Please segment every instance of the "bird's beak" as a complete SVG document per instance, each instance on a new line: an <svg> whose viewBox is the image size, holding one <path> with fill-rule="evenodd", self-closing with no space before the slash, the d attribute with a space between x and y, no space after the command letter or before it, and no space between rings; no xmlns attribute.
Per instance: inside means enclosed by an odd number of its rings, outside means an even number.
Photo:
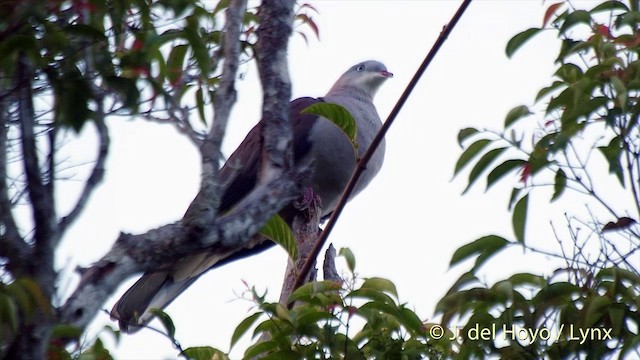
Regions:
<svg viewBox="0 0 640 360"><path fill-rule="evenodd" d="M394 76L393 73L392 73L388 71L384 70L379 73L384 77L388 78L392 78Z"/></svg>

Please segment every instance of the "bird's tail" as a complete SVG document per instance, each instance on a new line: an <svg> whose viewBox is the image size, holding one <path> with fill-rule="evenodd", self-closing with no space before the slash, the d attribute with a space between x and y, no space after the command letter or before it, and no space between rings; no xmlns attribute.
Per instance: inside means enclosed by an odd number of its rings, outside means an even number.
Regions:
<svg viewBox="0 0 640 360"><path fill-rule="evenodd" d="M155 316L150 310L155 309L161 310L165 308L203 274L210 270L234 261L257 254L273 246L274 242L267 240L263 235L255 235L244 250L215 253L201 253L188 256L181 259L170 268L146 273L118 300L112 309L111 314L112 319L117 320L121 331L128 333L135 332L152 320Z"/></svg>
<svg viewBox="0 0 640 360"><path fill-rule="evenodd" d="M154 309L163 309L171 303L181 293L195 281L198 277L187 278L175 281L168 271L158 271L145 274L129 289L125 293L117 302L111 310L111 317L119 322L120 330L126 333L134 333L156 316L149 310Z"/></svg>

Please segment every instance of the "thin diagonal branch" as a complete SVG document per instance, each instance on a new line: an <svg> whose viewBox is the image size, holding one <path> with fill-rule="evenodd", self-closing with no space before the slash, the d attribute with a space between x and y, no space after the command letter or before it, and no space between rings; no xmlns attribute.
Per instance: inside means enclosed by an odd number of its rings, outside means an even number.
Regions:
<svg viewBox="0 0 640 360"><path fill-rule="evenodd" d="M96 112L97 117L94 123L97 130L99 140L97 158L90 175L86 181L79 197L73 209L59 221L59 237L61 237L69 227L78 217L82 212L86 206L91 195L95 190L98 184L101 183L104 177L106 159L109 151L110 139L107 127L104 122L104 113L100 110ZM102 104L98 107L102 110Z"/></svg>
<svg viewBox="0 0 640 360"><path fill-rule="evenodd" d="M416 72L414 76L394 107L391 112L364 155L358 162L357 166L350 180L318 241L305 265L301 270L297 277L294 289L304 284L308 273L310 271L336 222L354 189L356 184L362 173L366 168L368 162L379 145L382 141L386 133L392 124L421 77L444 43L451 32L470 4L472 0L464 0L459 8L452 18L449 24L445 27L429 52Z"/></svg>

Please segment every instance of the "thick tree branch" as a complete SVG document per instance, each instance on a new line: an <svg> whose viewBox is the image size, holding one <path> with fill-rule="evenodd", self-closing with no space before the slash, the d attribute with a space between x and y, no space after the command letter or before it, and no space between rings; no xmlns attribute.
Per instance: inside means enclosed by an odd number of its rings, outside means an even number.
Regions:
<svg viewBox="0 0 640 360"><path fill-rule="evenodd" d="M18 111L18 121L20 126L21 138L20 136L24 171L26 175L28 194L33 208L36 233L39 229L43 230L51 227L47 223L50 219L50 196L43 181L38 158L36 140L34 131L35 123L35 114L32 101L33 97L31 86L32 73L26 57L21 55L18 60L18 68L17 81L22 85L18 87L17 93ZM37 234L36 235L36 241L38 241Z"/></svg>
<svg viewBox="0 0 640 360"><path fill-rule="evenodd" d="M321 212L320 199L315 195L314 199L305 211L298 212L294 218L291 229L295 237L299 255L295 262L289 259L285 273L284 279L279 301L282 305L286 306L289 298L294 289L295 281L301 269L308 260L312 250L321 232L319 226L321 218ZM311 281L315 280L316 272L311 271L306 280Z"/></svg>
<svg viewBox="0 0 640 360"><path fill-rule="evenodd" d="M267 179L273 176L278 176L281 172L292 168L293 161L292 144L292 134L289 111L289 102L291 98L291 83L288 70L287 55L287 47L293 24L293 8L296 1L290 0L264 1L260 9L260 25L258 30L257 55L258 68L263 89L263 104L262 119L265 123L263 133L264 142L263 157L263 176Z"/></svg>
<svg viewBox="0 0 640 360"><path fill-rule="evenodd" d="M20 235L13 216L7 181L7 137L8 129L6 101L0 100L0 223L3 227L4 231L0 236L0 256L8 259L7 267L15 276L19 276L24 273L24 266L31 253L29 246L24 241Z"/></svg>
<svg viewBox="0 0 640 360"><path fill-rule="evenodd" d="M45 301L50 302L55 292L56 273L54 267L54 254L57 235L57 225L52 188L48 183L44 181L38 158L35 130L36 122L33 101L32 81L34 77L34 73L28 57L23 54L18 56L16 76L17 92L16 90L17 118L21 132L20 141L24 171L26 175L26 187L29 198L33 216L34 234L34 245L32 253L24 266L25 274L36 282L43 295ZM37 321L21 323L16 336L6 353L8 358L42 358L46 352L53 319L43 311L36 312Z"/></svg>
<svg viewBox="0 0 640 360"><path fill-rule="evenodd" d="M250 237L258 232L265 222L287 204L291 202L299 192L298 185L300 181L297 174L285 173L282 177L259 186L230 212L212 222L195 237L188 227L184 225L182 221L160 227L139 235L121 234L110 251L100 260L88 269L82 271L83 275L78 287L60 310L61 321L83 330L100 309L104 299L114 292L119 284L134 274L158 268L164 264L173 262L177 258L206 249L223 257L250 245L252 241L263 241Z"/></svg>
<svg viewBox="0 0 640 360"><path fill-rule="evenodd" d="M43 291L48 297L53 294L55 281L55 272L53 268L53 240L56 235L56 221L53 198L50 188L43 181L38 159L36 139L34 129L36 125L31 84L33 73L27 57L23 55L18 57L17 74L17 82L22 85L18 87L17 95L18 109L18 120L21 132L21 147L23 158L23 164L27 181L28 194L33 213L35 246L34 257L29 263L33 264L32 273L36 278Z"/></svg>
<svg viewBox="0 0 640 360"><path fill-rule="evenodd" d="M237 72L240 53L240 33L242 26L242 21L246 8L246 0L232 0L226 12L226 20L223 44L224 50L223 54L224 58L223 72L218 89L216 91L213 103L214 109L214 119L212 128L200 147L202 165L201 184L200 192L187 211L184 218L186 226L193 227L193 231L199 231L216 217L221 191L218 177L219 163L221 156L221 144L224 137L231 109L236 100L235 80Z"/></svg>

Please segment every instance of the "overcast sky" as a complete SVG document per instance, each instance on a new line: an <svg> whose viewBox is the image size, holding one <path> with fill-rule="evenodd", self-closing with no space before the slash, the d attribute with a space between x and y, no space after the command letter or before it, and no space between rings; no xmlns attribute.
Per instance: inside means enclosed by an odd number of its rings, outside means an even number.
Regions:
<svg viewBox="0 0 640 360"><path fill-rule="evenodd" d="M510 189L506 183L485 194L483 184L462 197L466 175L452 181L453 167L461 151L456 140L459 129L470 126L500 129L507 111L517 105L532 103L537 90L550 82L559 43L552 33L540 35L509 60L503 51L507 42L515 33L541 24L545 8L540 0L475 0L441 50L388 133L385 165L370 186L348 205L329 240L337 248L350 247L357 257L357 272L364 277L379 276L391 279L397 286L402 301L411 304L422 318L431 319L435 305L461 273L469 268L468 264L449 270L448 263L456 248L481 236L494 233L513 239L510 217L506 210ZM88 265L107 252L120 231L140 233L180 218L196 193L199 181L199 157L192 145L170 127L120 119L111 122L112 150L109 157L106 180L92 199L92 204L68 236L58 259L60 266L70 270L77 264ZM320 1L311 2L320 11L314 18L320 29L320 41L310 38L308 45L297 35L290 40L290 69L294 96L322 96L347 68L361 60L378 59L396 75L381 88L375 101L381 117L385 119L422 60L459 5L460 1ZM176 337L183 347L209 345L228 350L231 333L237 324L253 310L251 303L238 299L246 283L268 291L268 300L277 301L287 258L283 250L278 248L206 274L167 309L177 327ZM225 148L228 155L259 119L261 93L254 64L243 66L244 77L237 85L240 98L234 109ZM175 358L177 352L167 339L153 332L143 330L132 336L124 335L116 353L119 359ZM541 271L549 266L543 261L521 261L518 250L499 266L504 271ZM529 231L548 235L548 217L530 224ZM100 315L95 326L111 323L106 315ZM104 309L110 309L117 297L106 300ZM120 289L118 298L135 279ZM495 273L488 267L487 278Z"/></svg>

